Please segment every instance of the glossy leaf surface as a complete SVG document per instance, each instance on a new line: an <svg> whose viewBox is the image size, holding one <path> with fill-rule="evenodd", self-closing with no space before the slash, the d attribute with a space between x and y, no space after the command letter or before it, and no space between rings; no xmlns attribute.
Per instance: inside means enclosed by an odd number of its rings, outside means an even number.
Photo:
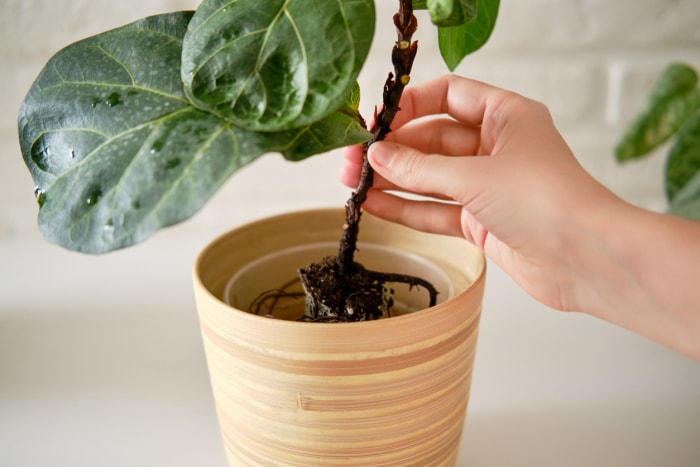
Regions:
<svg viewBox="0 0 700 467"><path fill-rule="evenodd" d="M459 64L465 57L481 48L488 40L495 26L499 8L499 0L475 0L476 6L476 17L472 20L459 26L438 28L438 41L441 54L450 71L454 71Z"/></svg>
<svg viewBox="0 0 700 467"><path fill-rule="evenodd" d="M35 181L39 206L39 225L46 238L69 249L93 253L100 253L127 246L144 239L160 228L183 220L194 214L235 171L266 152L282 152L289 160L300 160L312 154L365 140L368 136L347 104L320 121L297 129L274 133L263 133L242 129L215 114L198 109L185 96L180 77L182 43L192 12L181 12L147 18L71 45L54 56L35 81L20 110L19 121L20 142L24 159Z"/></svg>
<svg viewBox="0 0 700 467"><path fill-rule="evenodd" d="M226 118L245 128L264 131L276 131L302 127L329 115L350 91L369 50L374 30L374 4L372 0L343 0L327 1L305 0L205 0L195 13L184 41L182 76L187 94L196 105Z"/></svg>

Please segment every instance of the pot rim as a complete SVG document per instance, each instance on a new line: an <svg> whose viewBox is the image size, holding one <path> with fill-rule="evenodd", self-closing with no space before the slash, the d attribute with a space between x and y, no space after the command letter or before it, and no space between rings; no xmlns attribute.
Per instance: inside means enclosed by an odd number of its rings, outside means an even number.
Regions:
<svg viewBox="0 0 700 467"><path fill-rule="evenodd" d="M292 211L268 216L248 222L222 233L211 240L200 250L195 259L192 272L195 288L204 293L208 299L221 308L226 309L231 313L235 313L239 319L250 319L259 322L263 320L271 324L292 328L313 326L315 330L332 329L338 330L352 326L359 329L377 326L377 323L396 323L418 319L428 313L435 313L448 306L451 302L459 300L462 296L472 294L473 290L482 286L486 276L487 262L482 250L478 252L479 261L474 280L463 290L444 301L433 306L402 315L378 320L351 322L325 323L315 323L280 320L275 320L244 311L227 304L223 299L218 297L205 285L199 272L205 259L212 249L223 240L242 229L247 229L274 220L281 220L287 217L294 217L300 214L312 214L321 215L340 212L343 208L316 208ZM426 235L440 235L427 233L422 232ZM420 253L408 252L420 256ZM368 212L362 214L371 216ZM369 244L378 244L371 242L365 242Z"/></svg>

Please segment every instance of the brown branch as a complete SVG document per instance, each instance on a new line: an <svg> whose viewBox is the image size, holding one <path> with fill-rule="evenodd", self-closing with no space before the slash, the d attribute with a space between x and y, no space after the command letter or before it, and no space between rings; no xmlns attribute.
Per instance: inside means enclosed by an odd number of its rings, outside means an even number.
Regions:
<svg viewBox="0 0 700 467"><path fill-rule="evenodd" d="M377 114L375 109L375 116L373 125L370 131L374 137L364 145L362 173L357 189L352 194L346 205L346 221L337 259L337 264L340 274L346 274L352 271L354 267L354 252L356 251L362 205L366 199L369 189L373 186L374 172L367 159L367 150L374 142L382 141L391 130L391 124L396 114L400 110L399 103L405 86L409 83L411 70L417 51L417 42L412 42L412 37L417 27L417 21L413 13L412 0L399 0L399 10L393 18L397 33L397 40L392 51L392 63L394 67L394 72L389 74L384 86L382 110Z"/></svg>

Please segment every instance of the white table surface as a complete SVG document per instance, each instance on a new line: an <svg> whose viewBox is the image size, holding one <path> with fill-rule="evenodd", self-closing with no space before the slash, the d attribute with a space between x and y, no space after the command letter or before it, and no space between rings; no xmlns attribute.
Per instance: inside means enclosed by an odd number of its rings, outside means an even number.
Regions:
<svg viewBox="0 0 700 467"><path fill-rule="evenodd" d="M135 248L101 257L76 255L47 244L35 242L0 243L0 467L41 466L222 467L226 465L211 397L190 280L192 259L205 240L184 242L166 233ZM497 267L490 265L471 400L458 466L632 466L639 467L700 466L700 365L633 334L585 316L553 312L530 299Z"/></svg>

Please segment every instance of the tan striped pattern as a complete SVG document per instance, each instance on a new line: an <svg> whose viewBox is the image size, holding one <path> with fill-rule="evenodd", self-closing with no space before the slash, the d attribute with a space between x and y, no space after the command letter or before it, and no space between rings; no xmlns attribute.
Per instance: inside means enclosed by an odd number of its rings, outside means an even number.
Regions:
<svg viewBox="0 0 700 467"><path fill-rule="evenodd" d="M467 406L484 284L485 261L479 251L464 241L422 234L364 215L361 239L368 243L383 243L422 255L447 273L457 295L430 309L388 319L365 323L321 324L273 320L241 312L221 302L227 280L239 269L262 255L303 243L336 241L342 224L342 213L337 210L321 210L273 218L238 229L215 241L200 256L195 267L195 288L203 336L220 425L231 466L434 466L454 465ZM267 271L260 280L278 280L275 271ZM276 287L268 282L259 286L262 290Z"/></svg>

